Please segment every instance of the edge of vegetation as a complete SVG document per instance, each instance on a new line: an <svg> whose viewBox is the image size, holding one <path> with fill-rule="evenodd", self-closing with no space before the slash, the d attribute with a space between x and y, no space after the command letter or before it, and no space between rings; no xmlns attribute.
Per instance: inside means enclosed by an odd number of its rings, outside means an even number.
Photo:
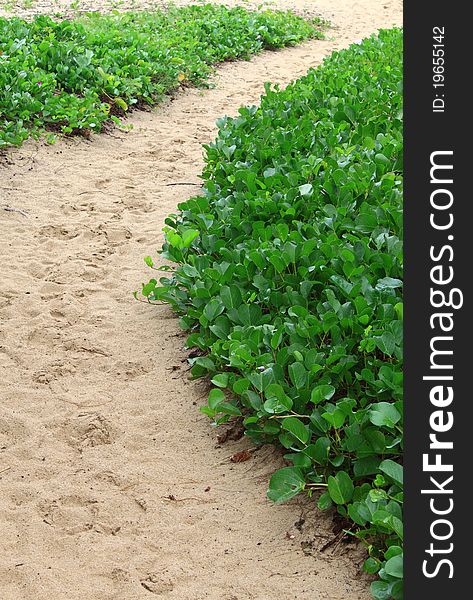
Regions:
<svg viewBox="0 0 473 600"><path fill-rule="evenodd" d="M55 21L48 16L37 16L30 22L16 17L0 19L0 147L19 145L30 136L37 136L45 131L87 135L92 131L100 131L111 120L120 125L120 120L131 108L158 103L167 95L185 85L202 86L206 84L215 64L234 59L246 59L264 49L274 49L292 45L312 37L321 37L321 22L305 20L288 11L249 11L241 7L233 8L209 4L142 12L128 12L103 15L91 13L76 19Z"/></svg>
<svg viewBox="0 0 473 600"><path fill-rule="evenodd" d="M402 30L386 30L327 58L323 65L281 91L268 85L260 105L241 108L237 117L220 119L217 139L206 148L203 194L180 204L178 213L167 218L161 256L177 265L156 267L148 256L147 265L169 273L142 286L142 293L150 302L168 302L181 316L180 325L190 333L186 345L200 349L191 360L193 377L209 376L214 386L202 411L219 424L235 416L242 418L248 435L257 443L275 443L285 448L288 465L272 476L267 496L276 502L288 501L300 492L317 493L319 508L334 507L345 523L345 531L365 543L369 555L363 569L377 577L370 587L375 600L401 599L403 594L402 339L403 306L402 295Z"/></svg>

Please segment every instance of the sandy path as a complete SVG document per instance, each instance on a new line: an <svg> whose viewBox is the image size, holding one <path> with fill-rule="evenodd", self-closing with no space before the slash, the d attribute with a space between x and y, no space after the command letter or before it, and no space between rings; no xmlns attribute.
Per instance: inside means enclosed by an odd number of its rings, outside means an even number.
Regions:
<svg viewBox="0 0 473 600"><path fill-rule="evenodd" d="M383 26L401 23L401 8L398 0L322 1L315 3L301 1L289 3L324 15L335 24L334 41L314 41L297 48L263 54L250 62L228 64L219 70L216 90L190 90L155 111L133 115L133 132L62 141L51 147L30 143L10 155L10 165L0 164L0 206L18 207L28 215L0 210L0 250L2 258L0 285L0 596L1 600L144 600L156 595L178 600L272 600L368 600L367 580L357 577L354 558L341 552L319 554L329 527L327 516L306 513L306 523L295 526L308 506L303 500L275 508L265 499L266 481L281 459L266 447L246 463L232 464L229 455L250 445L244 440L217 445L216 433L196 406L205 400L205 384L188 381L182 335L169 309L135 303L130 293L151 275L142 260L162 243L160 232L165 216L196 188L167 185L176 182L197 182L202 165L201 145L214 137L216 117L235 113L240 105L257 102L265 80L286 83L320 62L322 56Z"/></svg>

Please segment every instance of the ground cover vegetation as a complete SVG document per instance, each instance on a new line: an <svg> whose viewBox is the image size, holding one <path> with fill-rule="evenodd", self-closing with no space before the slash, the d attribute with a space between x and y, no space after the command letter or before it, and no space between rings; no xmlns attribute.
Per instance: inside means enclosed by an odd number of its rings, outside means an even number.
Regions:
<svg viewBox="0 0 473 600"><path fill-rule="evenodd" d="M150 266L168 272L144 285L141 293L151 302L168 302L180 315L181 326L190 332L186 345L195 349L191 361L193 377L209 376L214 386L203 409L217 425L233 417L243 417L247 435L257 443L275 443L283 446L288 465L272 475L267 496L276 502L285 502L301 492L316 494L320 508L334 507L344 522L346 531L363 541L369 551L364 570L377 576L370 588L376 600L402 599L403 532L402 325L402 31L386 30L326 59L323 65L281 91L268 85L260 105L241 108L237 117L220 119L218 138L206 148L203 193L179 205L179 212L167 217L162 257L178 264L155 266L151 257L145 259Z"/></svg>
<svg viewBox="0 0 473 600"><path fill-rule="evenodd" d="M274 49L294 44L311 37L321 36L320 27L315 21L307 21L289 12L277 11L256 11L213 5L197 5L150 12L105 14L90 14L71 20L54 20L48 16L38 16L30 22L17 18L0 18L0 146L19 145L31 135L36 135L47 129L67 134L100 131L111 118L117 120L133 107L155 104L182 85L204 85L213 71L213 64L232 59L246 59L263 49Z"/></svg>

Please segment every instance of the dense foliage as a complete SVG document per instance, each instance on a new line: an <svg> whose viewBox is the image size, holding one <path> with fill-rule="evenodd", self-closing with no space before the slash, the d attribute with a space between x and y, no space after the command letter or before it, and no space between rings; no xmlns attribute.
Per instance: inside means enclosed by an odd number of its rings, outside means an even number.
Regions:
<svg viewBox="0 0 473 600"><path fill-rule="evenodd" d="M314 24L288 12L272 11L249 12L241 8L228 9L222 6L207 5L174 8L164 11L104 15L90 14L76 20L55 21L46 16L38 16L31 23L14 17L10 19L0 18L0 146L21 144L30 134L45 128L51 128L66 133L98 131L111 116L122 115L132 106L142 103L153 104L184 83L202 84L212 71L212 65L221 61L238 58L246 58L264 48L276 48L294 44L319 33Z"/></svg>
<svg viewBox="0 0 473 600"><path fill-rule="evenodd" d="M203 354L191 360L193 376L209 375L214 385L203 411L219 423L234 415L243 415L247 435L257 442L277 442L287 449L286 459L291 464L273 475L267 495L276 502L286 501L302 491L324 490L317 501L323 509L334 505L346 521L346 529L365 542L370 553L364 569L380 576L371 586L376 599L402 598L402 444L402 154L402 33L391 29L331 56L322 66L280 91L267 87L260 106L241 108L239 116L220 120L218 139L206 148L205 193L179 205L179 214L168 217L162 256L179 264L170 275L143 285L143 294L151 301L168 301L181 315L181 324L191 331L187 346L200 348Z"/></svg>

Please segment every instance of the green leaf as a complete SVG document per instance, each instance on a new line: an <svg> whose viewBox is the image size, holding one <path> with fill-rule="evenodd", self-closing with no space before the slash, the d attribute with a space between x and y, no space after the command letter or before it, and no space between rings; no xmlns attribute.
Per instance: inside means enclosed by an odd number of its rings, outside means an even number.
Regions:
<svg viewBox="0 0 473 600"><path fill-rule="evenodd" d="M283 337L283 331L284 330L280 329L272 336L271 341L271 348L275 350L281 344Z"/></svg>
<svg viewBox="0 0 473 600"><path fill-rule="evenodd" d="M385 354L389 356L393 355L396 345L396 341L392 333L388 332L384 332L381 336L374 338L376 342L377 347Z"/></svg>
<svg viewBox="0 0 473 600"><path fill-rule="evenodd" d="M386 551L383 557L387 560L395 556L404 554L403 553L403 549L399 546L390 546Z"/></svg>
<svg viewBox="0 0 473 600"><path fill-rule="evenodd" d="M341 466L345 460L345 458L343 454L340 454L333 457L334 458L329 458L330 463L335 467L337 468Z"/></svg>
<svg viewBox="0 0 473 600"><path fill-rule="evenodd" d="M375 559L371 557L369 557L364 563L363 567L364 571L370 574L374 574L377 573L380 568L380 562Z"/></svg>
<svg viewBox="0 0 473 600"><path fill-rule="evenodd" d="M228 373L222 373L214 376L211 380L212 383L218 387L223 388L229 387L228 386Z"/></svg>
<svg viewBox="0 0 473 600"><path fill-rule="evenodd" d="M369 493L369 497L371 501L375 503L388 498L387 494L384 490L380 489L371 489Z"/></svg>
<svg viewBox="0 0 473 600"><path fill-rule="evenodd" d="M290 378L294 386L298 389L305 387L307 380L307 372L305 368L301 362L295 362L290 365L288 369Z"/></svg>
<svg viewBox="0 0 473 600"><path fill-rule="evenodd" d="M375 425L380 426L385 426L393 428L396 423L398 423L401 418L400 414L393 404L385 402L378 403L372 404L369 414L370 421Z"/></svg>
<svg viewBox="0 0 473 600"><path fill-rule="evenodd" d="M270 414L278 414L290 411L293 405L292 401L284 392L281 386L277 384L270 384L265 391L266 400L263 406L265 411Z"/></svg>
<svg viewBox="0 0 473 600"><path fill-rule="evenodd" d="M403 538L403 522L398 518L394 516L393 515L389 521L389 522L392 527L393 530L398 536L402 541Z"/></svg>
<svg viewBox="0 0 473 600"><path fill-rule="evenodd" d="M372 475L378 472L380 460L378 456L372 455L356 460L354 463L354 475L358 478L362 478L368 475Z"/></svg>
<svg viewBox="0 0 473 600"><path fill-rule="evenodd" d="M332 500L339 505L348 503L351 499L353 495L354 487L353 483L349 475L345 471L340 471L334 476L329 476L328 481L328 491Z"/></svg>
<svg viewBox="0 0 473 600"><path fill-rule="evenodd" d="M327 492L323 492L325 493L322 493L318 500L317 505L319 509L324 510L331 508L333 504L329 493Z"/></svg>
<svg viewBox="0 0 473 600"><path fill-rule="evenodd" d="M225 307L221 301L217 298L213 298L210 302L208 302L204 309L203 314L209 321L213 321L216 317L222 313Z"/></svg>
<svg viewBox="0 0 473 600"><path fill-rule="evenodd" d="M312 184L308 183L309 184L306 184L299 186L299 191L302 196L309 196L312 194L313 190Z"/></svg>
<svg viewBox="0 0 473 600"><path fill-rule="evenodd" d="M402 287L403 283L400 279L390 278L392 277L384 277L386 278L379 279L376 286L376 289L379 290L393 289L397 288Z"/></svg>
<svg viewBox="0 0 473 600"><path fill-rule="evenodd" d="M183 245L185 248L189 248L192 243L199 235L199 231L194 229L188 229L182 232L182 241Z"/></svg>
<svg viewBox="0 0 473 600"><path fill-rule="evenodd" d="M384 154L378 153L375 156L375 162L382 165L389 167L390 165L390 163L388 159Z"/></svg>
<svg viewBox="0 0 473 600"><path fill-rule="evenodd" d="M227 414L233 416L241 416L242 413L238 407L228 402L223 402L217 405L219 406L215 407L217 408L219 413L222 413Z"/></svg>
<svg viewBox="0 0 473 600"><path fill-rule="evenodd" d="M267 386L265 390L264 389L265 397L268 399L275 398L283 400L286 396L284 389L280 384L274 383L272 383Z"/></svg>
<svg viewBox="0 0 473 600"><path fill-rule="evenodd" d="M310 438L310 434L309 430L304 424L301 420L296 417L289 417L282 420L282 427L293 435L296 439L304 444L306 444Z"/></svg>
<svg viewBox="0 0 473 600"><path fill-rule="evenodd" d="M250 382L248 379L244 378L238 378L234 383L232 388L235 393L240 395L244 393L250 386Z"/></svg>
<svg viewBox="0 0 473 600"><path fill-rule="evenodd" d="M242 304L238 309L238 316L240 320L243 325L257 325L261 318L262 313L261 309L258 305L252 304Z"/></svg>
<svg viewBox="0 0 473 600"><path fill-rule="evenodd" d="M184 264L182 265L182 269L183 273L189 277L198 277L199 273L197 269L191 265L189 264Z"/></svg>
<svg viewBox="0 0 473 600"><path fill-rule="evenodd" d="M271 477L267 494L268 498L278 504L289 500L305 489L305 481L299 468L291 467L286 467L277 471Z"/></svg>
<svg viewBox="0 0 473 600"><path fill-rule="evenodd" d="M384 434L380 431L372 427L364 429L364 435L370 446L372 450L376 453L381 454L385 453L386 449L386 438Z"/></svg>
<svg viewBox="0 0 473 600"><path fill-rule="evenodd" d="M327 437L318 437L314 444L312 444L305 449L305 452L316 462L321 465L326 465L328 461L328 457L331 443Z"/></svg>
<svg viewBox="0 0 473 600"><path fill-rule="evenodd" d="M403 555L396 555L389 559L384 566L384 569L387 575L401 579L403 578Z"/></svg>
<svg viewBox="0 0 473 600"><path fill-rule="evenodd" d="M273 168L268 168L263 172L263 176L266 178L268 178L274 176L277 172L277 170Z"/></svg>
<svg viewBox="0 0 473 600"><path fill-rule="evenodd" d="M121 97L117 97L115 98L114 99L114 103L120 108L124 111L127 111L128 109L128 105Z"/></svg>
<svg viewBox="0 0 473 600"><path fill-rule="evenodd" d="M143 284L142 287L142 295L146 297L150 295L154 290L156 286L157 281L155 279L151 279L148 284Z"/></svg>
<svg viewBox="0 0 473 600"><path fill-rule="evenodd" d="M225 401L225 396L223 392L219 389L212 389L210 393L209 392L208 403L209 407L213 410L217 408L219 404Z"/></svg>
<svg viewBox="0 0 473 600"><path fill-rule="evenodd" d="M237 308L242 304L242 295L239 288L235 284L230 286L223 286L220 291L220 296L224 305L226 309Z"/></svg>
<svg viewBox="0 0 473 600"><path fill-rule="evenodd" d="M329 400L333 396L335 392L335 388L330 385L320 385L312 389L311 396L311 400L314 404L318 404L324 400Z"/></svg>
<svg viewBox="0 0 473 600"><path fill-rule="evenodd" d="M395 462L390 459L386 459L379 465L379 469L384 473L390 477L393 481L401 486L403 485L403 466Z"/></svg>
<svg viewBox="0 0 473 600"><path fill-rule="evenodd" d="M264 392L267 399L264 405L265 411L271 414L277 414L289 411L292 407L292 401L285 393L281 385L272 383L267 386Z"/></svg>
<svg viewBox="0 0 473 600"><path fill-rule="evenodd" d="M348 514L352 521L361 526L365 525L367 520L365 512L362 515L363 506L361 502L354 502L353 504L349 504L348 509Z"/></svg>
<svg viewBox="0 0 473 600"><path fill-rule="evenodd" d="M399 580L397 581L396 581L392 584L391 593L393 600L403 600L404 598L404 587L403 580Z"/></svg>
<svg viewBox="0 0 473 600"><path fill-rule="evenodd" d="M207 356L201 356L193 360L193 364L201 367L207 371L211 371L215 370L215 364L213 360Z"/></svg>
<svg viewBox="0 0 473 600"><path fill-rule="evenodd" d="M326 412L322 413L322 417L333 427L336 429L340 429L345 421L346 417L345 413L341 410L337 408L331 412Z"/></svg>
<svg viewBox="0 0 473 600"><path fill-rule="evenodd" d="M230 332L231 328L229 319L223 315L217 316L214 321L214 324L209 326L210 331L217 337L221 339L226 340Z"/></svg>
<svg viewBox="0 0 473 600"><path fill-rule="evenodd" d="M399 320L403 321L403 304L402 302L398 302L394 307Z"/></svg>
<svg viewBox="0 0 473 600"><path fill-rule="evenodd" d="M391 591L392 583L384 581L378 580L371 583L370 590L374 600L391 600Z"/></svg>
<svg viewBox="0 0 473 600"><path fill-rule="evenodd" d="M201 412L211 418L214 418L216 414L216 411L208 406L206 405L199 407L200 412Z"/></svg>

